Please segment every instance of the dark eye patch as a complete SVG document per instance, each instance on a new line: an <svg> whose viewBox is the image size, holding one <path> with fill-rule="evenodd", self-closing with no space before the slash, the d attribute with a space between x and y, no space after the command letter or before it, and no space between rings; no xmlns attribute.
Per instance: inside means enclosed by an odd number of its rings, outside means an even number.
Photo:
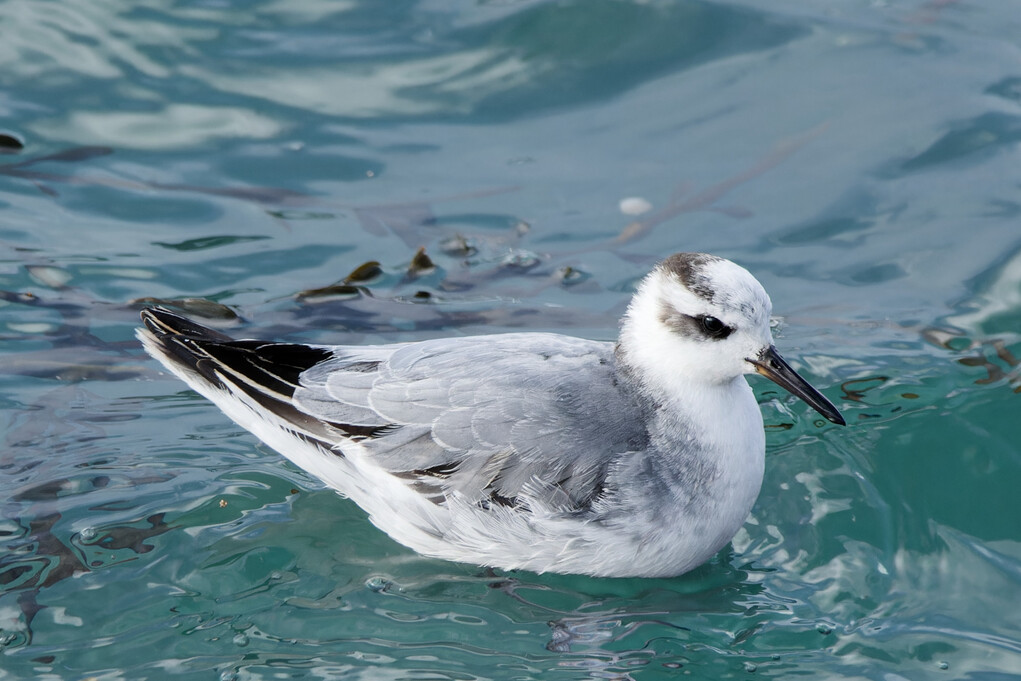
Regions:
<svg viewBox="0 0 1021 681"><path fill-rule="evenodd" d="M681 313L664 303L660 317L661 321L675 333L688 338L710 340L722 340L732 334L735 329L727 325L717 318L709 315L694 316Z"/></svg>

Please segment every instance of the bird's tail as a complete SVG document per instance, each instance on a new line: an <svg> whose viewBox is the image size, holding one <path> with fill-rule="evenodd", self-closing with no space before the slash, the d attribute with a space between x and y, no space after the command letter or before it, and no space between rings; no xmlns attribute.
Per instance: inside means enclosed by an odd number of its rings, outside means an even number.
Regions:
<svg viewBox="0 0 1021 681"><path fill-rule="evenodd" d="M295 391L300 385L300 373L333 356L328 349L305 345L252 340L236 340L159 306L141 311L143 326L137 330L137 335L147 352L196 391L224 408L224 400L230 396L240 399L255 409L273 414L295 430L319 439L330 433L327 424L295 408L292 399Z"/></svg>
<svg viewBox="0 0 1021 681"><path fill-rule="evenodd" d="M158 360L168 369L179 376L186 371L190 377L180 376L191 385L195 377L201 377L220 388L224 387L214 367L209 366L207 346L211 344L221 344L234 342L232 338L161 307L146 308L140 313L144 327L138 329L136 334L149 354Z"/></svg>

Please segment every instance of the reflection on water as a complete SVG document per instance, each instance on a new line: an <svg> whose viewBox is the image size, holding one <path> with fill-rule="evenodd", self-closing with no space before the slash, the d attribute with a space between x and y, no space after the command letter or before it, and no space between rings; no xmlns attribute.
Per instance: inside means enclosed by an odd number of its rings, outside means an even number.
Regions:
<svg viewBox="0 0 1021 681"><path fill-rule="evenodd" d="M519 116L616 95L664 73L720 59L776 47L805 33L802 27L745 9L694 2L642 3L590 0L559 3L543 2L519 3L511 12L485 7L470 13L432 3L429 8L406 3L387 11L370 2L332 3L257 3L240 12L230 8L90 7L68 7L50 2L16 2L9 12L9 37L0 55L20 79L43 78L43 86L55 87L44 78L53 73L72 73L83 79L118 79L140 71L146 78L122 96L135 103L153 99L157 87L188 91L187 83L196 83L208 91L235 95L240 102L255 99L338 118L373 119L472 116L474 120ZM86 135L95 140L116 140L122 146L149 149L206 143L217 137L265 138L278 134L281 123L243 108L175 103L144 112L78 111L34 122L32 130L50 139L83 144ZM94 39L87 48L73 37L83 29ZM47 44L46 60L39 60L38 44Z"/></svg>

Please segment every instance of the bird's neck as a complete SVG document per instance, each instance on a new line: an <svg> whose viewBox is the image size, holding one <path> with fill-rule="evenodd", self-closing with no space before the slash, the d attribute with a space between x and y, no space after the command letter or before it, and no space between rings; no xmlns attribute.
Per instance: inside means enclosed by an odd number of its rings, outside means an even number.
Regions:
<svg viewBox="0 0 1021 681"><path fill-rule="evenodd" d="M742 375L724 382L692 379L651 357L628 352L624 343L618 343L615 349L616 368L619 381L639 404L645 413L653 431L649 435L667 440L698 439L701 443L718 445L724 449L758 444L743 442L751 434L760 439L762 431L761 414L751 389Z"/></svg>

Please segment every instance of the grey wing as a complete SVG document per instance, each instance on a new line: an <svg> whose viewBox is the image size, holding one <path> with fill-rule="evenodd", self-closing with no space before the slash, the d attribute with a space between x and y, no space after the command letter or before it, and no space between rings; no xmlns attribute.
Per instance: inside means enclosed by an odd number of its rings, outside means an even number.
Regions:
<svg viewBox="0 0 1021 681"><path fill-rule="evenodd" d="M632 402L616 385L610 344L550 334L508 334L499 336L436 340L397 346L334 349L334 357L303 372L292 400L298 409L324 421L362 427L373 435L357 440L377 465L418 485L439 503L453 492L475 503L516 505L541 488L544 499L562 510L582 510L601 494L609 466L618 455L644 448L646 435Z"/></svg>

